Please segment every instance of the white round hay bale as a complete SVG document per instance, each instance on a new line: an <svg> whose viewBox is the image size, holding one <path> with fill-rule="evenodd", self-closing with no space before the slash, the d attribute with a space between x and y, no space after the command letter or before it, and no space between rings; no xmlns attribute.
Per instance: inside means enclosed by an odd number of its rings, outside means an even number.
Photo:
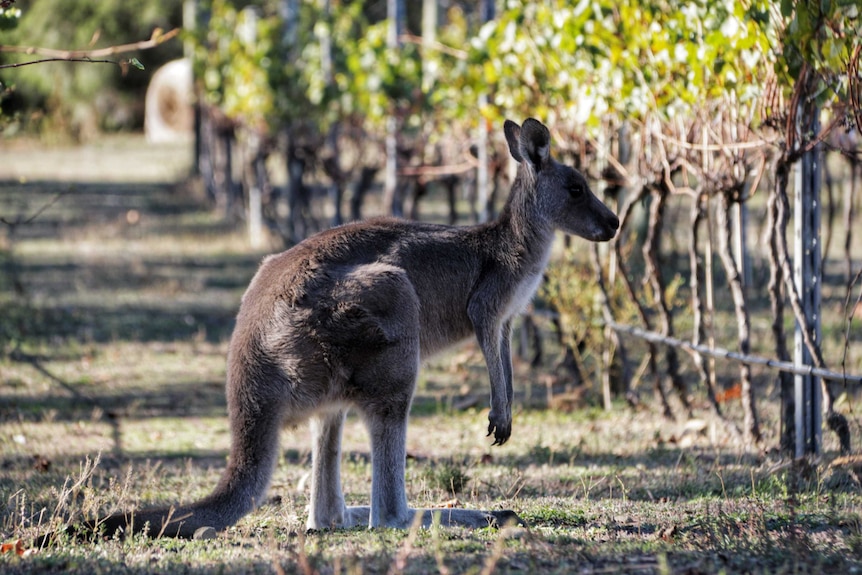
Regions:
<svg viewBox="0 0 862 575"><path fill-rule="evenodd" d="M145 105L145 133L148 141L156 143L171 142L190 138L194 130L193 91L193 82L191 62L187 59L178 59L167 63L154 73L147 90Z"/></svg>

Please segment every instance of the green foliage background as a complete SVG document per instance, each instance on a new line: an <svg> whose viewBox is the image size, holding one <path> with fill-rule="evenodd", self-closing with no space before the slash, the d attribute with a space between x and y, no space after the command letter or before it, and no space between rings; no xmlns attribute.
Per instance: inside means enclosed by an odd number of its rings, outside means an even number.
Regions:
<svg viewBox="0 0 862 575"><path fill-rule="evenodd" d="M756 123L765 110L752 106L772 79L788 94L806 61L822 80L818 95L821 105L846 98L851 79L846 76L847 64L862 35L858 2L854 0L762 0L681 2L677 0L597 0L534 2L498 1L496 17L489 23L479 22L476 3L452 3L441 17L437 48L426 50L409 41L394 49L386 47L386 16L375 2L299 0L296 34L286 41L277 0L256 1L205 0L199 3L200 13L211 15L197 31L196 68L209 102L220 106L227 115L259 128L277 129L282 123L298 120L326 129L333 121L358 120L381 130L387 116L396 114L405 126L477 126L480 118L497 123L501 117L536 115L560 127L596 132L609 116L639 121L654 114L665 120L701 113L716 99L731 99ZM156 26L168 29L181 23L181 0L77 2L73 0L21 0L15 4L23 14L16 29L4 32L3 43L62 48L104 46L148 38ZM5 111L34 106L47 108L56 125L77 121L83 107L101 105L100 128L128 127L130 122L108 112L120 101L141 97L151 72L166 60L181 55L178 41L138 56L148 71L125 76L98 66L57 64L4 71L0 79L16 93L6 99ZM237 30L248 25L240 9L251 4L258 7L255 41L244 41ZM416 34L421 2L408 5L407 31ZM322 40L329 39L332 69L323 70ZM488 104L480 107L478 94L488 94ZM110 107L98 102L112 97Z"/></svg>
<svg viewBox="0 0 862 575"><path fill-rule="evenodd" d="M386 116L395 115L407 126L477 127L480 117L497 124L502 117L538 116L566 132L585 130L594 136L609 119L632 121L672 121L705 113L717 104L737 106L739 117L750 118L755 126L777 110L761 106L759 99L772 84L788 97L804 61L819 74L819 104L846 101L850 79L846 74L850 56L859 45L862 32L858 4L852 0L792 1L746 0L742 1L608 0L557 1L536 3L511 0L497 3L497 16L487 24L478 21L475 5L453 3L440 21L437 46L427 50L408 40L394 49L386 46L386 21L369 18L369 2L300 2L298 32L292 46L282 41L277 1L260 2L259 44L251 51L235 39L237 3L218 0L201 5L213 14L197 60L213 102L225 102L228 115L276 125L297 118L324 127L334 121L358 119L371 129L382 129ZM330 39L332 68L329 78L322 65L322 39ZM488 95L487 104L479 106L479 93Z"/></svg>

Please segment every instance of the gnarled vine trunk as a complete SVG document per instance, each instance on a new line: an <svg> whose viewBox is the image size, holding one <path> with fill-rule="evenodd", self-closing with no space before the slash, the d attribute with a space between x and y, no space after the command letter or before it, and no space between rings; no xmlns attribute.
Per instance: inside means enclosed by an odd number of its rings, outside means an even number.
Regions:
<svg viewBox="0 0 862 575"><path fill-rule="evenodd" d="M737 323L738 344L740 352L746 355L750 354L750 323L747 303L738 266L731 250L732 234L732 228L729 216L733 204L738 200L735 196L737 190L725 190L722 194L722 209L718 210L719 244L720 258L726 273L728 285L732 295ZM741 396L744 417L743 426L745 437L747 443L759 443L762 439L755 404L755 396L751 378L751 367L743 362L740 366L740 374Z"/></svg>
<svg viewBox="0 0 862 575"><path fill-rule="evenodd" d="M674 324L665 297L665 283L662 277L658 260L664 212L668 191L663 185L652 190L652 202L650 206L649 227L643 248L643 254L646 267L645 272L645 280L652 288L653 302L659 316L660 328L660 334L667 337L674 337ZM679 372L680 368L678 356L675 347L667 346L665 350L666 370L667 378L678 395L687 415L691 416L692 412L685 383Z"/></svg>

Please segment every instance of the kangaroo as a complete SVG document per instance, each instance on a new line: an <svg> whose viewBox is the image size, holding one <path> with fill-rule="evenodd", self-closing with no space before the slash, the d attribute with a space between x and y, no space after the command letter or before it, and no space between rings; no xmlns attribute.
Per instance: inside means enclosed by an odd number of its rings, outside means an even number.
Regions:
<svg viewBox="0 0 862 575"><path fill-rule="evenodd" d="M481 527L518 519L514 512L461 509L419 510L408 508L405 490L406 431L420 362L437 352L474 334L486 360L491 386L488 433L499 446L511 438L513 393L510 342L512 320L531 300L548 262L556 229L597 242L613 238L620 220L590 190L583 174L550 158L550 130L533 118L520 125L506 120L504 130L510 153L520 165L507 202L497 220L464 228L384 218L345 225L314 235L283 253L266 257L243 296L229 348L226 393L232 440L228 466L211 496L185 506L119 513L87 525L108 535L146 532L153 536L191 537L201 526L224 530L263 502L279 453L278 442L280 427L310 421L313 445L308 530L363 526L410 527L417 512L426 526L437 512L443 525ZM346 507L340 481L341 435L347 409L356 407L362 414L371 439L372 480L370 506Z"/></svg>

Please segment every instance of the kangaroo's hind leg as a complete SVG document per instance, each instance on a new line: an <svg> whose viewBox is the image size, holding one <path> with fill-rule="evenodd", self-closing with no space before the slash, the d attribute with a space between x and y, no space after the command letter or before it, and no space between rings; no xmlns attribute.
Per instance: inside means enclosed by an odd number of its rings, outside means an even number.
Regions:
<svg viewBox="0 0 862 575"><path fill-rule="evenodd" d="M392 266L373 264L358 267L350 274L353 303L349 317L353 331L366 345L351 346L347 355L352 374L346 384L346 394L363 415L371 438L372 466L372 491L370 508L347 508L351 518L359 520L366 512L368 526L408 527L412 519L412 513L407 504L405 484L406 441L407 423L420 361L420 310L418 298L404 270Z"/></svg>
<svg viewBox="0 0 862 575"><path fill-rule="evenodd" d="M368 525L368 507L346 507L340 478L341 446L341 438L346 411L338 410L318 413L311 418L310 425L312 440L312 458L311 489L307 530L318 530Z"/></svg>
<svg viewBox="0 0 862 575"><path fill-rule="evenodd" d="M377 357L375 363L379 363L380 369L368 369L357 375L356 386L365 391L359 404L371 438L372 468L371 504L368 521L368 526L409 527L414 513L408 508L405 486L406 444L407 424L419 362L418 341L413 344L409 342L401 342ZM362 512L360 507L355 513Z"/></svg>

